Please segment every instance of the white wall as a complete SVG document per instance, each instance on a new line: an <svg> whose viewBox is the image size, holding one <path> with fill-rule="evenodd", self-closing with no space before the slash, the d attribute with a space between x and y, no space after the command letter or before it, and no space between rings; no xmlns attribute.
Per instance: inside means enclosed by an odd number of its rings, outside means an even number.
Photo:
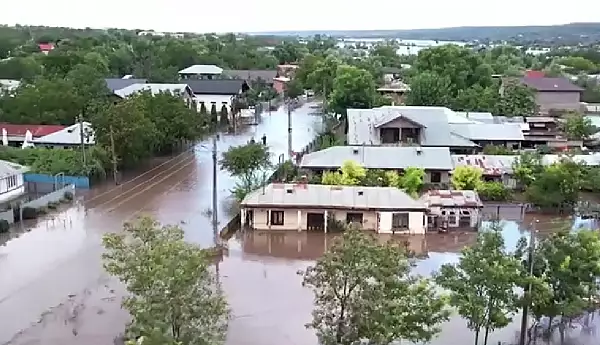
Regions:
<svg viewBox="0 0 600 345"><path fill-rule="evenodd" d="M45 195L39 198L23 204L23 207L28 207L35 208L47 206L51 202L58 202L62 197L63 199L65 192L69 192L73 194L75 193L75 185L68 185L63 188L55 191L51 193Z"/></svg>
<svg viewBox="0 0 600 345"><path fill-rule="evenodd" d="M25 189L24 185L23 174L17 174L17 180L16 186L11 186L9 189L8 182L8 177L0 179L0 203L9 201L18 197L25 193Z"/></svg>
<svg viewBox="0 0 600 345"><path fill-rule="evenodd" d="M418 212L408 212L409 216L409 230L405 233L416 234L425 234L426 229L427 225L426 222L426 218L424 212ZM379 233L392 233L392 215L395 213L405 213L403 212L379 212Z"/></svg>
<svg viewBox="0 0 600 345"><path fill-rule="evenodd" d="M228 112L231 112L231 107L232 95L195 95L194 98L197 106L197 110L200 111L201 106L201 102L204 102L208 113L210 111L212 106L211 102L215 102L217 110L218 113L221 109L223 102L226 102Z"/></svg>

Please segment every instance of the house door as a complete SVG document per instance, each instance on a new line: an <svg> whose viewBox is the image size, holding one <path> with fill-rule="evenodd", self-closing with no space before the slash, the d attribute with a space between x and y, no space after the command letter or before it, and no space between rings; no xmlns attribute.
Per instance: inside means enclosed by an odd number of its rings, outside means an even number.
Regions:
<svg viewBox="0 0 600 345"><path fill-rule="evenodd" d="M247 210L245 214L245 216L244 225L252 227L253 226L254 216L254 210Z"/></svg>
<svg viewBox="0 0 600 345"><path fill-rule="evenodd" d="M310 231L317 231L322 232L324 231L325 221L324 213L307 213L307 230Z"/></svg>

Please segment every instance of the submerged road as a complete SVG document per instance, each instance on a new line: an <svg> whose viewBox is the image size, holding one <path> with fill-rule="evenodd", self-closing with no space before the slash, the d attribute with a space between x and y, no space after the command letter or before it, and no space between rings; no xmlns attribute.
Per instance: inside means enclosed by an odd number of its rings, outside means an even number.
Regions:
<svg viewBox="0 0 600 345"><path fill-rule="evenodd" d="M100 190L86 197L86 202L41 222L29 231L0 248L0 344L37 345L110 345L123 330L129 316L118 305L124 293L121 285L102 271L100 259L102 248L100 242L102 234L117 229L135 213L144 212L153 214L163 223L178 224L184 229L188 240L203 245L211 245L213 240L212 229L205 211L211 208L212 174L210 144L210 140L196 146L194 153L185 154L150 172L142 175L129 185L108 193ZM317 345L315 334L303 326L311 319L313 300L311 291L302 287L297 271L313 263L333 241L333 236L303 232L249 232L238 236L229 242L229 254L219 265L220 277L233 313L229 326L227 345ZM466 233L406 237L415 252L429 254L415 267L416 274L429 275L443 264L458 261L458 251L474 242L476 234ZM243 144L253 136L257 139L265 132L274 153L281 154L287 150L287 119L284 111L264 115L260 125L236 136L225 136L219 143L219 152L231 145ZM308 106L294 112L294 149L300 149L312 139L321 119L308 115ZM443 333L432 345L468 344L473 342L472 333L466 329L466 321L454 316L451 321L442 326ZM533 219L529 215L520 223L505 220L503 233L509 248L514 247ZM223 226L227 207L226 197L234 181L223 172L219 177L219 189L222 202L220 215ZM510 344L518 329L518 315L512 325L490 335L490 345L501 341ZM570 332L578 345L599 344L595 335L581 336L577 330ZM541 235L559 227L542 218L539 228Z"/></svg>
<svg viewBox="0 0 600 345"><path fill-rule="evenodd" d="M193 151L178 156L114 190L109 188L92 191L77 205L41 220L26 229L20 236L14 235L0 247L0 344L52 344L69 345L74 344L99 345L110 344L122 332L127 321L127 314L120 309L120 300L124 292L122 286L103 271L101 264L102 234L120 229L123 222L143 213L153 214L162 223L179 224L185 230L187 240L206 246L212 245L213 233L207 211L212 208L212 169L211 140L196 144ZM275 161L279 155L287 152L287 113L282 109L262 114L260 124L242 130L234 135L224 134L218 144L218 152L224 152L231 146L244 144L253 137L258 141L265 133ZM314 138L321 124L320 116L310 115L310 103L293 111L293 150L300 150ZM227 223L228 198L235 181L222 171L218 178L220 201L220 216L222 225Z"/></svg>

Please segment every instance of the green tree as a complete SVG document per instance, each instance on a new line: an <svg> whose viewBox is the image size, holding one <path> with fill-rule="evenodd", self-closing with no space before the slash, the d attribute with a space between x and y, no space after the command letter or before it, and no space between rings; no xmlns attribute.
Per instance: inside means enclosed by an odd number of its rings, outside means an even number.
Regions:
<svg viewBox="0 0 600 345"><path fill-rule="evenodd" d="M500 224L496 224L491 228L479 233L476 245L463 249L458 264L444 264L435 279L438 284L451 292L450 303L467 322L467 327L475 333L475 339L474 344L479 344L480 331L485 331L483 344L487 345L489 332L507 326L512 320L511 314L515 312L517 308L518 298L515 289L519 280L519 273L521 265L519 260L506 252Z"/></svg>
<svg viewBox="0 0 600 345"><path fill-rule="evenodd" d="M444 298L440 298L429 281L411 275L411 266L404 247L393 243L380 244L374 236L350 227L314 265L301 272L304 279L302 284L311 287L315 295L315 304L312 321L308 326L315 329L320 343L326 345L344 345L357 344L359 340L367 338L373 343L386 344L402 339L417 342L427 342L440 332L439 324L447 320L448 316Z"/></svg>
<svg viewBox="0 0 600 345"><path fill-rule="evenodd" d="M542 156L536 153L530 153L526 152L521 154L518 158L514 160L512 165L513 173L516 179L520 186L524 188L529 187L539 173L541 173L543 169L542 162Z"/></svg>
<svg viewBox="0 0 600 345"><path fill-rule="evenodd" d="M561 161L545 167L535 178L526 190L526 194L527 200L533 204L544 208L555 209L560 209L574 207L579 197L579 193L583 182L583 172L580 164L569 159L562 159Z"/></svg>
<svg viewBox="0 0 600 345"><path fill-rule="evenodd" d="M481 169L475 167L469 166L459 166L454 169L452 174L451 181L453 187L457 190L476 190L482 181L482 173Z"/></svg>
<svg viewBox="0 0 600 345"><path fill-rule="evenodd" d="M410 90L407 95L406 102L407 105L426 106L448 106L450 102L450 88L451 80L446 76L440 76L432 72L423 72L411 79Z"/></svg>
<svg viewBox="0 0 600 345"><path fill-rule="evenodd" d="M155 133L153 153L158 152L162 153L171 151L177 147L182 141L191 141L197 139L202 133L202 119L183 101L179 95L175 95L168 92L162 92L157 94L153 94L149 92L142 92L135 95L133 99L143 111L144 117L151 120L155 128L160 130Z"/></svg>
<svg viewBox="0 0 600 345"><path fill-rule="evenodd" d="M103 242L107 252L103 254L104 268L111 274L119 278L126 286L130 295L123 300L123 306L133 318L127 329L129 338L144 337L143 344L155 345L162 344L168 345L191 344L201 345L208 344L223 344L225 339L229 313L226 301L211 267L211 251L202 249L185 241L183 229L175 226L161 226L151 218L144 218L134 223L125 224L123 232L104 235Z"/></svg>
<svg viewBox="0 0 600 345"><path fill-rule="evenodd" d="M149 117L147 117L144 111L144 106L141 102L144 98L144 94L139 94L110 105L104 107L92 117L92 122L94 126L96 144L109 149L110 153L113 141L116 159L122 167L126 167L134 165L141 160L150 156L158 144L159 135L157 134L158 130L156 126Z"/></svg>
<svg viewBox="0 0 600 345"><path fill-rule="evenodd" d="M423 186L424 182L425 172L423 168L410 167L406 169L402 175L401 175L394 171L389 171L385 172L385 180L387 180L389 186L395 187L404 190L405 192L413 197L417 197Z"/></svg>
<svg viewBox="0 0 600 345"><path fill-rule="evenodd" d="M588 139L590 135L594 134L596 132L596 128L592 124L591 120L587 117L582 114L574 112L570 112L565 115L565 120L563 123L563 130L567 136L568 140L583 140Z"/></svg>
<svg viewBox="0 0 600 345"><path fill-rule="evenodd" d="M327 185L343 185L352 186L359 185L366 176L366 169L364 168L354 161L349 160L344 162L342 166L336 171L329 172L325 172L322 177L322 184Z"/></svg>
<svg viewBox="0 0 600 345"><path fill-rule="evenodd" d="M217 103L213 102L211 104L210 115L211 123L214 125L212 126L216 126L218 122L218 114L216 104Z"/></svg>
<svg viewBox="0 0 600 345"><path fill-rule="evenodd" d="M286 84L285 95L286 98L292 100L292 99L296 99L304 94L304 89L302 85L298 79L293 79Z"/></svg>
<svg viewBox="0 0 600 345"><path fill-rule="evenodd" d="M509 116L534 116L537 112L537 107L534 96L534 91L530 88L521 84L514 80L506 80L502 87L502 94L494 112L495 114Z"/></svg>
<svg viewBox="0 0 600 345"><path fill-rule="evenodd" d="M222 106L219 114L220 120L221 125L226 127L227 126L229 125L229 118L228 114L227 107L224 103Z"/></svg>
<svg viewBox="0 0 600 345"><path fill-rule="evenodd" d="M543 239L535 246L533 260L533 274L529 281L534 282L531 296L524 301L531 304L531 312L538 323L543 316L550 318L549 323L561 317L557 327L551 327L545 330L546 336L550 336L558 327L563 343L568 323L575 317L579 317L584 311L591 311L596 309L596 301L598 294L598 287L597 282L600 275L600 267L596 264L600 258L600 239L596 231L582 229L576 232L561 231ZM517 253L522 257L527 247L526 241L519 242ZM528 259L523 261L523 270L529 274L530 265Z"/></svg>
<svg viewBox="0 0 600 345"><path fill-rule="evenodd" d="M347 65L340 65L333 83L333 88L328 100L328 105L335 113L345 115L348 108L353 108L366 109L370 108L374 105L376 94L375 83L371 74L365 70L360 69L356 67Z"/></svg>
<svg viewBox="0 0 600 345"><path fill-rule="evenodd" d="M243 199L246 195L262 185L265 181L266 172L272 165L270 160L271 156L268 147L259 143L247 143L249 144L238 146L233 146L223 153L220 163L221 167L239 180L234 190L238 199Z"/></svg>
<svg viewBox="0 0 600 345"><path fill-rule="evenodd" d="M336 76L340 62L338 59L332 56L329 56L324 59L318 59L312 63L312 68L308 72L303 83L303 84L311 89L316 93L321 95L325 99L329 99L329 96L333 90L334 80Z"/></svg>

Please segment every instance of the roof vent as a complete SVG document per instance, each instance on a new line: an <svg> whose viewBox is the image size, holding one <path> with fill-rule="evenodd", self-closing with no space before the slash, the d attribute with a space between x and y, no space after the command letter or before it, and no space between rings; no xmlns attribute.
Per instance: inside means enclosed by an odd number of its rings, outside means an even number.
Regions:
<svg viewBox="0 0 600 345"><path fill-rule="evenodd" d="M554 84L554 88L558 88L558 85L556 84Z"/></svg>
<svg viewBox="0 0 600 345"><path fill-rule="evenodd" d="M352 152L354 153L352 154L358 154L359 153L359 149L357 148L353 148Z"/></svg>
<svg viewBox="0 0 600 345"><path fill-rule="evenodd" d="M287 194L293 194L293 189L291 188L287 188L289 189L286 189Z"/></svg>
<svg viewBox="0 0 600 345"><path fill-rule="evenodd" d="M359 191L357 192L359 196L363 196L364 194L364 192L363 191Z"/></svg>

